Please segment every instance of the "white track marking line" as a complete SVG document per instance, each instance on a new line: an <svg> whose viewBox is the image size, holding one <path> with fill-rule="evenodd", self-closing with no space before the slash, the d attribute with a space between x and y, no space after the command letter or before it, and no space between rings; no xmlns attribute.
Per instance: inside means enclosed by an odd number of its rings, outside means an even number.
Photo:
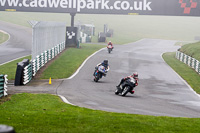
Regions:
<svg viewBox="0 0 200 133"><path fill-rule="evenodd" d="M160 55L162 59L173 71L182 81L186 84L191 91L199 97L200 97L200 95L194 91L192 87L182 78L179 74L166 63L162 56L164 53L163 53Z"/></svg>
<svg viewBox="0 0 200 133"><path fill-rule="evenodd" d="M67 80L71 79L77 75L80 70L85 64L87 61L88 60L93 56L104 49L106 48L103 48L99 50L94 53L87 58L81 65L73 75L68 78L67 79ZM69 104L72 105L77 106L73 104L68 101L64 96L60 95L58 95L64 102Z"/></svg>
<svg viewBox="0 0 200 133"><path fill-rule="evenodd" d="M81 65L73 75L66 79L71 79L77 75L80 70L85 64L87 61L88 60L93 56L104 49L106 48L103 48L99 50L94 53L87 58Z"/></svg>
<svg viewBox="0 0 200 133"><path fill-rule="evenodd" d="M8 34L9 37L8 40L2 43L3 44L9 41L10 39L10 34L2 30L0 30L0 32L5 33L3 34Z"/></svg>

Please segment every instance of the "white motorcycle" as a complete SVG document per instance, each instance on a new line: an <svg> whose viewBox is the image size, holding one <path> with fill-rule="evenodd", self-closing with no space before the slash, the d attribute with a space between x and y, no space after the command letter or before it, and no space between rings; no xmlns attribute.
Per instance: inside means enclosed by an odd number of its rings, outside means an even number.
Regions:
<svg viewBox="0 0 200 133"><path fill-rule="evenodd" d="M103 77L101 76L106 76L107 71L106 70L104 66L100 65L101 66L95 67L96 71L95 69L96 72L94 74L94 81L97 82L99 82L97 81Z"/></svg>

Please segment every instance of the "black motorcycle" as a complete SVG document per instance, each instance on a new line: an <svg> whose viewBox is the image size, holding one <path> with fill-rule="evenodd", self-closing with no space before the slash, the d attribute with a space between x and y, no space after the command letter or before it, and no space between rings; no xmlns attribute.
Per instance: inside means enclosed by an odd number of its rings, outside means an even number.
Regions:
<svg viewBox="0 0 200 133"><path fill-rule="evenodd" d="M126 80L122 83L122 85L118 87L115 88L117 88L115 92L116 95L121 94L122 96L126 96L126 95L129 91L132 95L134 92L134 90L133 90L135 86L136 80L134 78L130 78Z"/></svg>
<svg viewBox="0 0 200 133"><path fill-rule="evenodd" d="M95 82L99 82L97 81L103 77L101 76L106 76L107 71L106 71L105 67L101 65L102 66L95 67L94 80Z"/></svg>

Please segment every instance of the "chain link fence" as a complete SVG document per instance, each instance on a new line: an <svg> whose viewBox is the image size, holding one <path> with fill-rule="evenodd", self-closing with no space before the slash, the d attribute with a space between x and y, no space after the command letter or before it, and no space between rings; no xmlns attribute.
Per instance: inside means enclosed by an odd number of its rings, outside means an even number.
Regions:
<svg viewBox="0 0 200 133"><path fill-rule="evenodd" d="M43 67L46 63L52 59L65 49L65 43L66 29L66 25L65 23L57 22L44 22L30 21L32 22L28 22L32 25L32 51L32 59L29 63L29 60L25 60L21 62L18 63L16 72L15 83L16 86L20 85L24 85L31 81L32 79L36 74L39 69Z"/></svg>
<svg viewBox="0 0 200 133"><path fill-rule="evenodd" d="M49 49L53 48L59 44L65 42L66 26L66 24L65 23L57 22L37 22L37 24L34 24L33 28L32 53L32 59L35 59L37 56L46 51Z"/></svg>

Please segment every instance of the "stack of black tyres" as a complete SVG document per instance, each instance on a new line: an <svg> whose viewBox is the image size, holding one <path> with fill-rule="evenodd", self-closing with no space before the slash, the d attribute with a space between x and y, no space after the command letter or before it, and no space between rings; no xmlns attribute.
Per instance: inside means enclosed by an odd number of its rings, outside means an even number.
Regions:
<svg viewBox="0 0 200 133"><path fill-rule="evenodd" d="M18 86L23 85L23 76L24 66L25 68L28 64L29 66L29 59L25 59L21 62L17 63L17 66L15 78L15 86Z"/></svg>
<svg viewBox="0 0 200 133"><path fill-rule="evenodd" d="M106 34L102 32L99 32L98 37L98 42L106 42Z"/></svg>

